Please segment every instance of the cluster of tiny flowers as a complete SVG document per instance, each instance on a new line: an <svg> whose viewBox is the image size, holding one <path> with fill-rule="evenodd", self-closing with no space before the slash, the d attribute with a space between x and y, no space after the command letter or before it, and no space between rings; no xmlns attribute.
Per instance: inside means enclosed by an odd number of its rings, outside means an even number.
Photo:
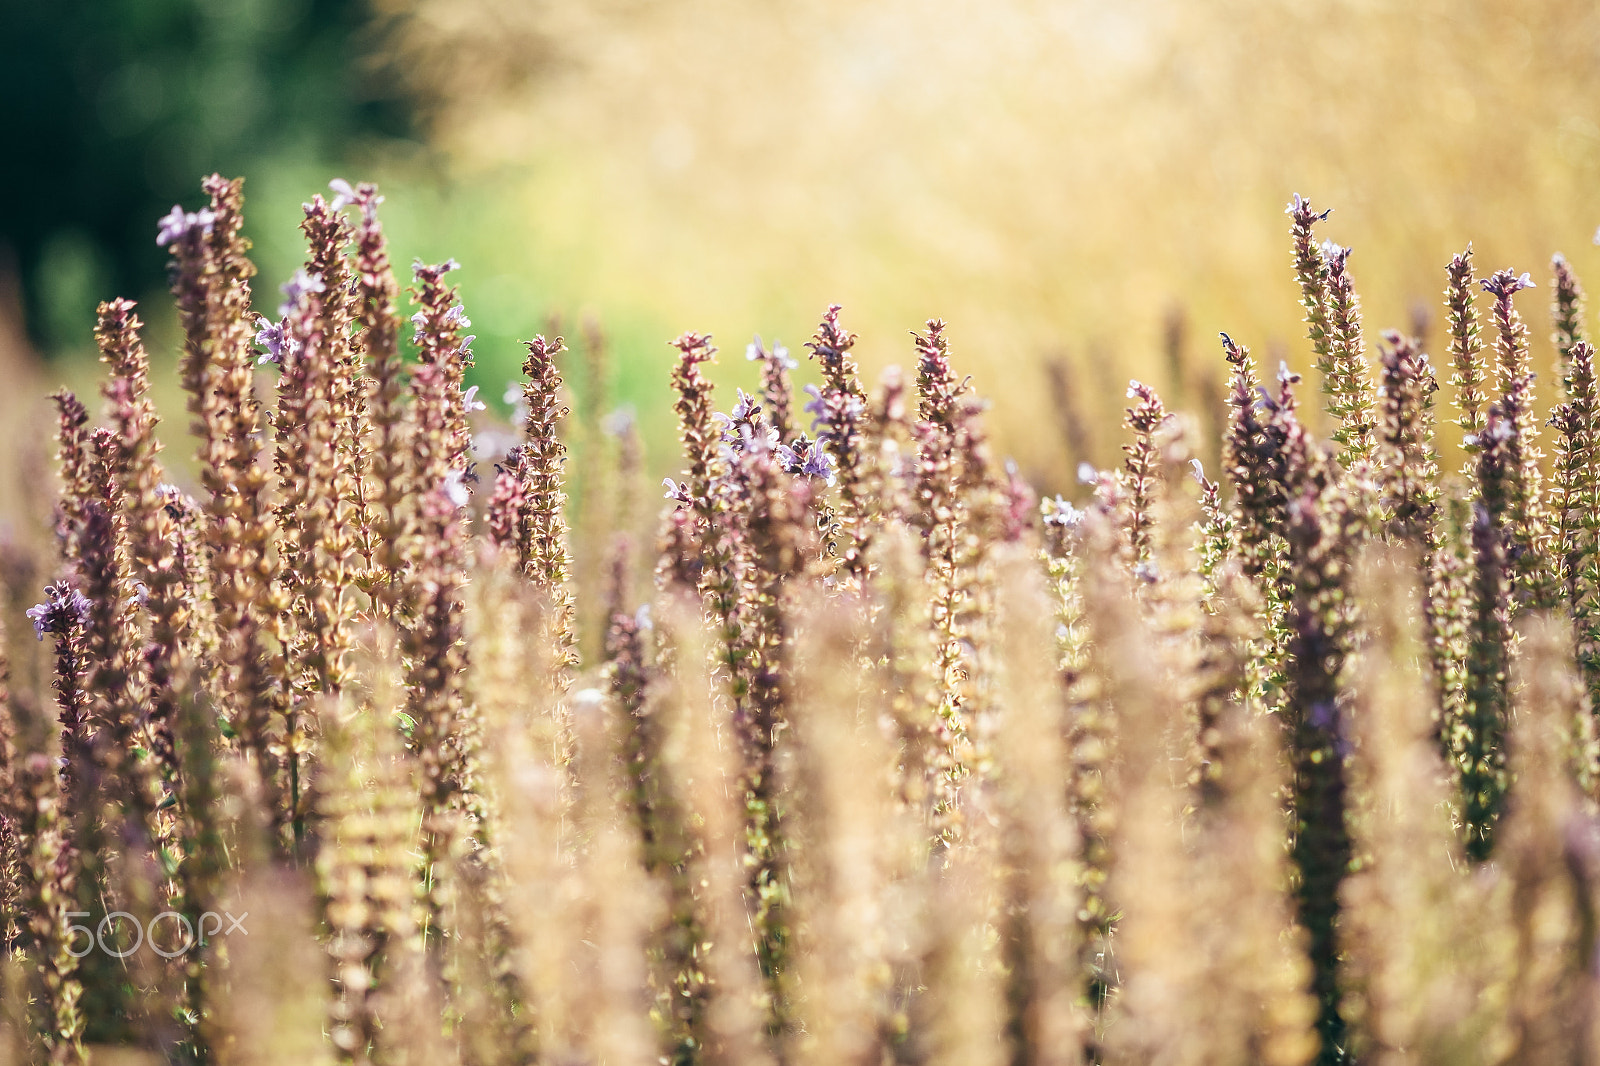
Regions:
<svg viewBox="0 0 1600 1066"><path fill-rule="evenodd" d="M801 434L789 445L779 445L776 452L780 466L788 473L823 480L830 488L836 483L837 477L836 469L822 442L810 440L805 434Z"/></svg>
<svg viewBox="0 0 1600 1066"><path fill-rule="evenodd" d="M194 212L187 212L179 205L175 205L170 213L158 222L157 246L164 247L182 241L192 233L199 232L210 236L215 220L215 214L210 208L203 208Z"/></svg>
<svg viewBox="0 0 1600 1066"><path fill-rule="evenodd" d="M47 585L44 589L46 600L26 610L26 615L32 622L38 639L42 641L46 634L65 635L87 622L92 603L80 590L64 585Z"/></svg>
<svg viewBox="0 0 1600 1066"><path fill-rule="evenodd" d="M1314 232L1330 216L1295 196L1289 233L1307 344L1270 376L1226 333L1227 395L1215 442L1147 382L1131 381L1117 460L1041 470L998 456L943 319L913 333L914 367L866 383L834 304L808 345L822 382L798 394L787 349L750 343L759 383L720 402L710 335L687 331L671 344L680 463L647 516L635 490L647 466L631 410L604 417L610 366L593 330L571 436L562 338L529 340L510 425L484 414L452 261L415 267L409 304L386 247L376 186L337 180L305 207L306 256L269 321L243 234L242 182L211 177L206 208L160 219L183 336L180 375L194 425L197 499L168 484L142 324L126 299L99 308L105 425L67 390L56 394L60 493L51 562L0 545L7 594L51 580L26 617L50 652L0 666L0 942L10 963L3 1037L14 1058L76 1066L120 1053L185 1063L231 1062L273 1038L344 1066L425 1058L492 1066L556 1063L1202 1062L1303 1066L1391 1059L1475 1063L1592 1061L1600 855L1600 424L1584 294L1568 261L1555 260L1556 417L1536 411L1522 272L1476 278L1469 248L1445 272L1453 419L1435 416L1439 383L1421 337L1364 329L1347 248ZM196 925L182 962L122 961L105 922L136 916ZM250 939L224 944L198 923L232 900L255 900ZM1326 398L1313 426L1292 363L1317 368ZM1540 425L1561 436L1555 464L1537 450ZM1439 471L1445 445L1468 455L1460 472Z"/></svg>

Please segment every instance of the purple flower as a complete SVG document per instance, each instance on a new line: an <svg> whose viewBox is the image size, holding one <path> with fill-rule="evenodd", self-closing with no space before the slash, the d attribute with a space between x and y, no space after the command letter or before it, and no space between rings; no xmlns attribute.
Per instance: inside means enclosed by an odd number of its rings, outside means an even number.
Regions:
<svg viewBox="0 0 1600 1066"><path fill-rule="evenodd" d="M1075 528L1083 519L1085 512L1077 508L1069 501L1059 495L1051 499L1043 499L1040 504L1041 520L1045 526L1069 530Z"/></svg>
<svg viewBox="0 0 1600 1066"><path fill-rule="evenodd" d="M779 446L777 431L770 427L762 427L757 433L757 426L749 422L734 423L724 415L716 415L724 429L721 439L722 446L721 455L731 463L736 455L743 452L760 453L774 449Z"/></svg>
<svg viewBox="0 0 1600 1066"><path fill-rule="evenodd" d="M732 410L731 415L732 422L745 422L750 420L754 414L760 411L759 404L741 388L737 388L738 401Z"/></svg>
<svg viewBox="0 0 1600 1066"><path fill-rule="evenodd" d="M1197 458L1193 458L1190 462L1192 474L1198 484L1204 489L1208 484L1202 462Z"/></svg>
<svg viewBox="0 0 1600 1066"><path fill-rule="evenodd" d="M279 316L285 319L296 311L305 297L310 294L325 292L325 286L321 277L315 274L310 274L300 267L290 279L280 287L285 299L279 308Z"/></svg>
<svg viewBox="0 0 1600 1066"><path fill-rule="evenodd" d="M470 492L466 485L463 472L458 469L452 469L446 474L441 486L442 493L457 507L465 507L469 501Z"/></svg>
<svg viewBox="0 0 1600 1066"><path fill-rule="evenodd" d="M1348 247L1342 246L1331 240L1325 240L1319 245L1319 250L1324 259L1330 264L1342 268L1351 251Z"/></svg>
<svg viewBox="0 0 1600 1066"><path fill-rule="evenodd" d="M46 633L67 634L76 626L82 624L87 620L91 606L90 600L78 590L69 588L65 585L47 585L44 590L46 601L36 605L25 612L27 617L33 622L37 638L42 641Z"/></svg>
<svg viewBox="0 0 1600 1066"><path fill-rule="evenodd" d="M812 447L811 451L799 472L808 477L823 479L829 487L836 483L836 473L834 464L826 451L819 442Z"/></svg>
<svg viewBox="0 0 1600 1066"><path fill-rule="evenodd" d="M329 182L329 187L335 194L330 206L331 210L337 212L356 202L358 198L356 192L345 179L336 178Z"/></svg>
<svg viewBox="0 0 1600 1066"><path fill-rule="evenodd" d="M259 357L258 365L272 363L283 366L285 352L293 353L293 341L289 337L284 323L273 323L264 316L258 316L258 323L261 327L255 335L255 343L265 349Z"/></svg>
<svg viewBox="0 0 1600 1066"><path fill-rule="evenodd" d="M1510 270L1502 270L1489 278L1480 280L1480 285L1483 290L1501 298L1507 298L1519 291L1537 287L1529 272L1524 272L1518 277L1512 277Z"/></svg>
<svg viewBox="0 0 1600 1066"><path fill-rule="evenodd" d="M215 219L215 213L210 208L203 208L196 212L185 212L180 205L175 205L171 212L159 220L157 242L158 246L163 247L182 240L198 228L206 235L210 235Z"/></svg>
<svg viewBox="0 0 1600 1066"><path fill-rule="evenodd" d="M446 326L465 328L469 328L472 322L465 318L464 306L457 304L450 307L443 316L442 323Z"/></svg>
<svg viewBox="0 0 1600 1066"><path fill-rule="evenodd" d="M413 264L413 274L419 276L424 272L433 272L437 278L449 272L460 268L460 264L452 258L448 259L443 263L436 266L430 266L424 263L420 257L415 257Z"/></svg>
<svg viewBox="0 0 1600 1066"><path fill-rule="evenodd" d="M775 456L781 469L793 475L823 479L831 487L836 481L836 470L830 457L823 447L822 442L810 440L802 433L791 446L773 441Z"/></svg>
<svg viewBox="0 0 1600 1066"><path fill-rule="evenodd" d="M36 632L37 639L42 641L46 632L47 620L52 606L47 603L40 603L28 609L25 614L32 622Z"/></svg>
<svg viewBox="0 0 1600 1066"><path fill-rule="evenodd" d="M685 506L692 505L694 500L686 483L679 483L669 477L663 479L663 485L666 490L663 497Z"/></svg>
<svg viewBox="0 0 1600 1066"><path fill-rule="evenodd" d="M465 390L462 394L465 411L470 414L475 411L487 410L487 405L476 398L479 386L475 385Z"/></svg>
<svg viewBox="0 0 1600 1066"><path fill-rule="evenodd" d="M1297 215L1303 211L1311 212L1311 218L1325 221L1331 213L1331 208L1318 213L1311 210L1309 202L1295 192L1290 203L1286 208L1286 214Z"/></svg>

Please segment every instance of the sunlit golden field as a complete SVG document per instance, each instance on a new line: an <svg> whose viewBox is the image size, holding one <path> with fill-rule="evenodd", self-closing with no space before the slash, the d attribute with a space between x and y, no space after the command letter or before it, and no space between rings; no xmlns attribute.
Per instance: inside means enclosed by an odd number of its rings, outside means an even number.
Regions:
<svg viewBox="0 0 1600 1066"><path fill-rule="evenodd" d="M680 328L704 329L735 350L755 331L798 345L830 300L844 304L869 369L909 358L907 331L935 314L949 320L959 360L995 400L1002 443L1032 470L1061 478L1063 441L1041 361L1055 352L1070 356L1099 462L1111 460L1108 426L1128 376L1152 379L1190 405L1201 397L1174 378L1164 355L1164 321L1185 315L1185 347L1202 381L1220 379L1219 329L1309 367L1289 272L1284 204L1295 191L1335 210L1327 235L1356 249L1351 263L1372 329L1406 325L1419 305L1436 317L1445 261L1473 238L1481 263L1545 274L1551 252L1564 251L1582 275L1600 262L1589 243L1600 216L1600 11L1585 3L1128 2L848 3L523 4L491 0L389 1L412 75L437 103L432 128L464 181L489 189L501 246L465 285L481 316L529 317L529 309L592 309L627 338L626 375L659 390L669 354L660 342Z"/></svg>

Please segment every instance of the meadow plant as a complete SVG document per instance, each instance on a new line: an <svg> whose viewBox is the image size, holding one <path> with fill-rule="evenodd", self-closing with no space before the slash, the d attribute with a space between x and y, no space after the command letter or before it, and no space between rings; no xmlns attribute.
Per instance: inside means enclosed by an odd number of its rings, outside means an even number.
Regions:
<svg viewBox="0 0 1600 1066"><path fill-rule="evenodd" d="M447 263L414 266L410 341L372 186L338 183L305 206L307 257L272 315L256 310L239 182L209 178L206 206L160 220L184 339L179 369L200 450L193 498L163 468L142 319L126 299L100 306L104 417L57 393L60 492L51 556L4 567L36 606L5 622L7 663L48 641L46 676L0 669L1 1046L10 1060L70 1064L128 1051L148 1061L524 1064L1103 1064L1572 1063L1600 1058L1600 778L1596 376L1577 277L1557 258L1552 315L1563 360L1553 466L1543 466L1516 271L1476 278L1470 248L1449 263L1445 318L1456 440L1440 441L1435 369L1418 336L1388 330L1368 353L1346 249L1313 236L1329 216L1295 197L1289 235L1307 330L1335 430L1316 439L1292 364L1265 381L1246 347L1224 334L1225 418L1196 420L1133 381L1120 469L1083 468L1086 499L1043 498L990 453L983 415L943 321L930 319L907 346L916 370L864 385L835 305L809 345L823 380L798 412L785 350L753 342L760 389L719 400L711 337L688 331L671 344L682 472L666 481L648 593L635 580L638 531L569 520L563 340L528 342L517 438L484 457L494 426L466 379L473 338ZM618 422L617 469L584 474L627 491L639 478L638 439ZM1198 461L1204 424L1223 427L1217 480ZM1463 445L1466 469L1442 470L1444 445ZM592 337L590 384L606 377Z"/></svg>

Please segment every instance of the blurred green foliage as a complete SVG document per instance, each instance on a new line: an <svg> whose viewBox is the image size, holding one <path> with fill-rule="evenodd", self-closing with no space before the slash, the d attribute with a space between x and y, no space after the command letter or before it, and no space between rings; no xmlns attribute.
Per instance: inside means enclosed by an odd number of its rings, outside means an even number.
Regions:
<svg viewBox="0 0 1600 1066"><path fill-rule="evenodd" d="M0 170L0 250L20 278L27 330L45 352L87 345L96 301L118 294L140 296L163 284L165 254L154 245L155 220L177 201L194 202L199 178L205 173L247 174L269 186L275 174L320 169L411 133L410 109L382 64L378 40L363 0L54 0L45 4L8 1L0 35L0 124L9 150Z"/></svg>

